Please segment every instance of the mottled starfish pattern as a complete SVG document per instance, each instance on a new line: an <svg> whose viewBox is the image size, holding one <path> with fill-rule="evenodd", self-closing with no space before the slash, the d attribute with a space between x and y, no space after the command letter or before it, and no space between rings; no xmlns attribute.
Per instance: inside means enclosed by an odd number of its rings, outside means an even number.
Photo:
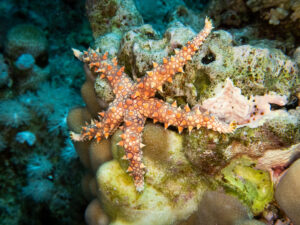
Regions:
<svg viewBox="0 0 300 225"><path fill-rule="evenodd" d="M133 177L135 186L137 191L142 191L144 187L144 182L145 166L142 162L142 153L141 148L145 147L142 143L142 133L146 119L151 118L155 122L164 123L165 128L171 125L177 127L180 134L184 128L188 128L190 132L194 127L200 128L202 126L219 132L226 133L232 132L234 128L232 124L227 124L217 120L215 117L200 111L199 107L195 107L191 110L187 104L183 109L177 106L176 101L171 105L154 97L157 90L162 90L162 86L165 81L172 82L172 76L178 72L183 72L183 67L192 57L210 33L212 29L212 24L210 20L206 18L204 29L190 42L180 50L175 50L175 55L168 58L164 58L162 64L153 63L153 70L149 71L144 77L133 82L129 76L124 73L124 66L119 68L116 58L109 60L106 52L102 57L98 51L90 50L83 52L73 49L75 56L88 65L90 69L100 74L100 78L106 78L110 84L116 97L106 111L99 113L99 120L93 120L90 125L83 127L81 134L70 133L73 141L79 141L95 139L99 142L102 137L109 138L123 122L121 140L118 145L123 146L125 150L124 159L129 160L129 166L127 172Z"/></svg>

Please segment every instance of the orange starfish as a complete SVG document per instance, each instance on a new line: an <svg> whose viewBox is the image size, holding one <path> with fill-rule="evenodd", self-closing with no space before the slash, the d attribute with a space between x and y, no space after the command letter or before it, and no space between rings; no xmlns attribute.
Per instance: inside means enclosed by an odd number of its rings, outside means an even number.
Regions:
<svg viewBox="0 0 300 225"><path fill-rule="evenodd" d="M109 62L106 52L102 57L97 51L91 50L83 53L77 50L73 49L74 55L82 61L88 64L90 68L96 72L101 74L101 78L106 78L109 82L115 95L115 98L106 111L98 114L102 117L97 121L93 121L90 125L83 127L81 134L71 133L72 139L76 141L90 140L94 138L99 142L103 136L107 139L124 122L123 134L121 136L122 140L117 144L124 147L126 155L123 158L129 160L129 166L127 171L133 177L135 186L137 191L142 191L144 187L144 182L145 166L142 162L142 153L141 148L145 146L142 143L142 133L146 118L152 118L154 122L160 122L165 124L165 128L171 125L177 126L180 134L184 128L188 128L190 132L194 127L199 128L203 126L216 131L224 133L228 133L233 131L233 125L223 123L207 113L203 114L197 106L191 110L187 104L184 109L178 108L176 102L171 105L153 97L157 90L161 90L164 82L167 81L172 82L172 76L178 72L183 72L182 68L186 63L195 53L212 30L212 25L210 20L206 18L204 29L190 42L180 50L175 50L175 55L168 58L163 58L163 64L159 65L154 62L152 71L148 71L146 76L134 83L124 72L124 67L118 67L116 57Z"/></svg>

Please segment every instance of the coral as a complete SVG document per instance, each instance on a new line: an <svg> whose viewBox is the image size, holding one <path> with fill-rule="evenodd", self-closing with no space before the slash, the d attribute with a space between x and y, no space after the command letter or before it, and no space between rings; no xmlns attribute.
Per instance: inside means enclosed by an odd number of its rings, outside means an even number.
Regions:
<svg viewBox="0 0 300 225"><path fill-rule="evenodd" d="M129 187L131 180L120 167L119 163L116 161L111 161L111 162L104 164L98 172L98 179L99 185L104 194L102 197L106 211L110 216L111 218L115 218L112 224L158 224L171 224L177 216L170 206L172 206L168 199L154 188L148 187L144 191L141 197L137 196L135 189L131 184ZM116 199L116 204L112 204L112 199ZM127 211L131 210L131 213L127 215ZM112 180L112 176L117 178ZM181 205L181 210L184 208ZM162 218L161 215L165 215Z"/></svg>
<svg viewBox="0 0 300 225"><path fill-rule="evenodd" d="M270 24L277 25L281 22L279 21L284 19L288 16L289 12L285 9L283 8L279 8L279 7L275 9L273 8L270 10L269 21Z"/></svg>
<svg viewBox="0 0 300 225"><path fill-rule="evenodd" d="M106 77L110 83L116 96L115 100L110 105L107 111L99 114L103 117L102 121L92 121L91 125L83 127L81 134L71 133L72 140L79 141L95 139L99 142L103 136L106 138L114 132L123 121L125 125L122 140L118 144L124 146L126 153L125 159L129 160L130 164L127 170L133 178L138 191L143 191L145 167L142 161L142 154L141 149L143 145L141 142L141 136L146 118L148 117L165 124L165 128L171 125L177 126L180 134L185 127L190 131L195 127L199 128L203 126L222 133L229 133L233 131L233 125L226 124L209 115L208 113L204 114L197 107L192 110L186 105L184 109L178 108L176 101L171 105L167 104L160 100L153 98L156 91L162 89L162 84L166 81L172 82L172 76L177 72L183 72L182 68L186 63L192 57L209 34L212 28L211 22L207 19L204 29L190 42L169 59L164 58L163 64L159 66L156 62L153 62L153 71L148 71L146 76L135 84L129 80L128 76L124 73L124 67L118 69L116 58L112 59L112 64L107 61L107 54L101 56L96 52L91 50L83 53L77 50L73 50L76 57L88 64L90 68L94 68L94 72L100 72L102 78Z"/></svg>
<svg viewBox="0 0 300 225"><path fill-rule="evenodd" d="M1 114L0 119L0 123L6 126L14 128L18 128L20 126L28 124L32 117L30 110L19 101L17 100L6 100L0 102L0 108Z"/></svg>
<svg viewBox="0 0 300 225"><path fill-rule="evenodd" d="M185 45L186 42L196 35L196 34L191 28L185 27L180 23L176 23L178 28L171 27L168 29L166 31L163 39L158 40L160 37L158 33L149 25L146 24L142 26L135 29L131 30L124 34L121 44L120 49L119 55L119 59L125 66L134 76L141 77L145 71L150 69L153 61L162 61L164 57L166 57L174 52L174 48L179 48Z"/></svg>
<svg viewBox="0 0 300 225"><path fill-rule="evenodd" d="M187 64L183 73L179 73L174 76L174 83L163 85L163 92L158 93L170 102L177 100L181 104L188 103L194 105L198 104L207 98L213 97L215 88L219 85L224 83L228 77L233 81L234 86L241 89L241 94L247 98L258 95L262 96L270 92L274 92L279 95L288 97L294 91L299 83L299 79L297 78L298 68L295 62L278 49L270 48L266 45L260 45L259 47L248 45L235 46L232 35L225 31L220 30L214 32L208 37L208 41L204 43L200 51L193 58L192 62ZM119 56L120 60L133 75L135 77L140 77L143 71L151 68L151 62L161 60L168 55L177 47L182 47L184 40L188 40L193 34L193 31L179 23L173 23L166 32L163 39L159 39L158 35L149 26L145 25L126 33L122 39ZM181 39L177 38L178 34L182 34Z"/></svg>
<svg viewBox="0 0 300 225"><path fill-rule="evenodd" d="M26 53L21 55L17 58L17 59L15 63L16 67L20 70L27 70L32 68L35 62L35 60L31 54Z"/></svg>
<svg viewBox="0 0 300 225"><path fill-rule="evenodd" d="M47 126L50 133L58 134L60 132L64 133L66 136L67 130L67 117L69 109L70 108L64 107L66 108L61 108L61 110L58 110L54 113L48 116L47 119L48 121Z"/></svg>
<svg viewBox="0 0 300 225"><path fill-rule="evenodd" d="M65 147L64 140L68 134L65 122L67 111L76 104L81 104L80 93L76 94L74 90L78 90L84 78L82 64L72 55L71 46L83 49L90 45L92 37L88 21L84 14L84 1L26 1L2 0L0 4L0 76L1 98L0 103L2 112L0 122L1 129L0 140L1 157L0 176L1 189L0 198L0 225L30 224L34 225L51 223L64 225L69 224L83 224L83 208L86 204L80 189L80 182L82 167L73 148L64 159L61 153ZM36 168L36 172L30 172L29 165L33 160L34 155L46 158L53 168L44 172L42 168ZM42 101L52 101L53 111L46 113L40 113L45 105ZM44 98L40 98L37 94L43 86L56 89L52 92L49 88L41 94L51 94ZM57 95L64 95L65 104L55 104ZM33 133L36 139L33 145L32 135L28 135L28 131ZM39 166L45 165L45 160L41 159ZM51 85L40 85L47 80ZM7 101L13 101L14 103L6 105ZM20 23L28 23L24 26ZM54 128L53 132L48 132ZM70 105L66 104L71 101Z"/></svg>
<svg viewBox="0 0 300 225"><path fill-rule="evenodd" d="M26 186L22 189L24 196L32 198L35 202L45 202L51 199L53 192L55 188L53 182L52 182L47 179L36 179L32 180L29 180L29 182L27 186Z"/></svg>
<svg viewBox="0 0 300 225"><path fill-rule="evenodd" d="M200 202L199 208L197 212L197 225L214 225L212 224L224 225L235 224L242 220L249 219L250 212L248 208L244 205L236 198L221 192L215 191L206 191L203 196Z"/></svg>
<svg viewBox="0 0 300 225"><path fill-rule="evenodd" d="M26 170L29 177L32 178L39 178L46 177L51 171L53 167L52 163L50 162L46 156L34 154L29 160L27 166Z"/></svg>
<svg viewBox="0 0 300 225"><path fill-rule="evenodd" d="M125 66L124 72L134 80L145 79L144 71L152 70L152 62L159 62L172 55L187 42L204 23L203 14L212 15L216 20L215 24L223 29L237 27L236 31L230 31L234 36L225 31L220 30L212 33L191 62L186 63L183 71L174 75L172 83L163 84L162 88L155 93L155 97L171 104L176 100L180 108L187 103L202 111L208 111L222 121L229 122L233 120L242 125L232 134L224 134L203 128L179 134L151 124L146 125L143 134L143 162L147 169L145 176L145 190L138 194L130 176L126 172L129 165L124 148L116 146L117 143L124 144L122 137L123 126L112 137L98 142L94 135L87 134L85 138L93 140L73 143L81 161L88 171L81 182L86 199L91 202L86 211L86 221L89 225L99 222L101 207L110 219L110 224L179 224L194 212L201 201L205 189L217 189L216 199L225 199L222 206L212 203L212 219L224 218L223 222L238 211L234 209L226 211L226 203L231 206L231 198L235 199L239 208L243 212L240 221L231 220L230 224L263 224L245 213L239 201L243 202L258 219L273 224L273 220L281 219L284 215L273 199L272 189L285 169L298 154L297 145L299 141L298 110L291 103L294 93L298 94L299 78L296 51L293 59L289 57L293 53L297 38L297 23L293 28L290 15L296 11L297 5L293 6L279 5L274 1L269 7L265 7L267 0L260 0L261 9L255 14L251 12L253 6L247 7L252 1L237 0L223 1L211 0L202 12L182 6L168 12L162 22L156 22L151 14L146 15L155 28L166 31L162 38L150 25L141 25L142 21L136 22L139 16L135 8L127 9L118 1L87 1L88 14L94 33L96 51L90 50L86 53L74 52L82 60L87 59L85 67L86 81L80 90L87 107L72 110L67 119L71 132L80 133L82 126L93 133L90 128L98 124L97 112L110 110L114 98L118 99L114 86L107 75L105 80L97 71L104 68L96 64L107 62L106 67L112 66L111 75L120 69L114 66L117 60L111 58L117 57L120 64ZM103 60L99 52L109 52L110 58ZM175 1L155 10L158 14ZM267 221L269 211L273 213L274 218ZM280 25L269 25L261 20L269 21ZM102 132L101 136L107 136L113 132ZM208 205L203 201L202 213ZM123 2L130 7L133 1ZM85 121L89 122L92 117L91 125L84 125ZM104 120L117 118L104 116ZM170 22L167 27L159 26ZM120 112L120 106L113 110ZM114 155L111 161L110 149ZM101 57L100 62L93 59ZM152 7L159 1L154 1ZM122 107L129 107L126 103Z"/></svg>
<svg viewBox="0 0 300 225"><path fill-rule="evenodd" d="M78 156L76 153L76 151L72 142L70 138L67 138L65 142L65 146L62 150L60 155L63 160L69 163L71 161L79 157Z"/></svg>
<svg viewBox="0 0 300 225"><path fill-rule="evenodd" d="M7 86L9 86L9 81L10 79L9 74L9 70L7 65L4 60L4 58L2 54L0 54L0 87Z"/></svg>
<svg viewBox="0 0 300 225"><path fill-rule="evenodd" d="M117 0L103 0L99 1L89 0L86 3L87 13L93 33L94 38L97 39L99 36L112 31L119 31L123 32L129 29L130 27L139 25L144 21L136 9L133 0L127 0L123 1Z"/></svg>
<svg viewBox="0 0 300 225"><path fill-rule="evenodd" d="M80 132L81 128L84 124L92 119L91 114L85 109L87 108L77 107L79 108L74 108L69 111L67 119L67 123L70 130L74 132Z"/></svg>
<svg viewBox="0 0 300 225"><path fill-rule="evenodd" d="M284 173L284 169L288 167L292 163L294 159L296 159L300 152L300 143L289 146L291 147L281 149L271 150L266 151L257 161L256 168L262 170L269 171L272 181L275 187L278 183L279 183L281 178Z"/></svg>
<svg viewBox="0 0 300 225"><path fill-rule="evenodd" d="M108 52L108 54L113 56L117 55L122 36L120 32L115 31L115 32L108 33L102 36L101 36L96 40L95 41L95 46L97 46L100 50L102 52Z"/></svg>
<svg viewBox="0 0 300 225"><path fill-rule="evenodd" d="M36 143L36 138L35 134L29 131L21 131L23 132L18 132L15 138L17 142L21 143L25 143L25 142L30 146L34 145L35 141Z"/></svg>
<svg viewBox="0 0 300 225"><path fill-rule="evenodd" d="M240 28L246 25L255 24L257 30L260 30L260 34L268 33L269 37L284 36L288 33L293 33L293 36L300 36L299 30L299 4L297 0L234 0L226 1L212 0L206 2L206 6L200 11L195 10L196 7L202 4L193 4L193 7L190 8L183 6L178 7L170 13L168 20L179 21L190 26L194 29L199 29L199 18L203 18L205 16L210 16L215 21L216 27L236 27ZM255 22L249 18L255 17Z"/></svg>
<svg viewBox="0 0 300 225"><path fill-rule="evenodd" d="M294 0L292 3L291 8L294 12L292 13L291 18L293 21L296 21L300 19L300 3Z"/></svg>
<svg viewBox="0 0 300 225"><path fill-rule="evenodd" d="M261 128L254 131L248 128L239 128L232 137L205 130L196 131L189 135L184 135L184 151L186 156L190 161L196 170L200 172L201 176L213 175L223 181L218 186L222 185L228 193L233 194L250 207L252 212L256 214L264 210L265 206L269 204L273 197L272 186L273 178L265 171L271 171L272 165L267 164L269 159L264 160L266 163L264 167L254 167L257 161L250 158L240 158L240 155L250 155L253 157L262 157L262 152L269 148L280 148L276 150L280 154L286 152L277 143L277 137L270 137L274 138L273 143L271 138L264 134ZM244 134L249 141L249 144L243 142ZM285 157L278 157L279 161ZM288 156L285 156L290 159L292 155Z"/></svg>
<svg viewBox="0 0 300 225"><path fill-rule="evenodd" d="M223 184L227 190L227 192L237 195L241 200L251 208L253 213L257 214L263 211L267 204L273 200L273 186L269 175L267 172L260 170L254 169L255 162L250 159L245 157L242 157L231 161L229 165L224 168L221 172L223 176L222 181Z"/></svg>
<svg viewBox="0 0 300 225"><path fill-rule="evenodd" d="M0 3L0 11L1 15L6 14L12 13L11 12L14 6L13 2L9 1L4 1Z"/></svg>
<svg viewBox="0 0 300 225"><path fill-rule="evenodd" d="M10 58L14 59L15 60L20 56L25 53L31 54L36 60L39 57L43 57L46 53L48 43L46 38L42 30L35 26L30 24L20 24L10 29L7 35L6 51Z"/></svg>
<svg viewBox="0 0 300 225"><path fill-rule="evenodd" d="M251 96L250 99L246 99L245 96L241 95L241 89L235 87L230 79L227 79L224 85L221 85L225 87L220 90L220 87L215 90L216 95L215 97L204 100L201 106L215 115L222 119L226 121L235 121L239 124L252 123L247 125L252 127L256 125L253 124L258 124L258 121L264 117L271 112L271 104L275 104L280 106L284 106L287 102L286 97L284 96L279 96L275 94L267 94L263 96Z"/></svg>
<svg viewBox="0 0 300 225"><path fill-rule="evenodd" d="M299 37L300 33L299 30L300 6L299 1L295 0L278 0L274 1L270 0L247 0L246 3L248 7L251 11L257 15L262 19L266 21L273 26L272 27L276 29L276 25L281 28L278 30L283 30L286 32L292 32L294 35Z"/></svg>
<svg viewBox="0 0 300 225"><path fill-rule="evenodd" d="M236 130L234 134L230 135L224 135L208 130L203 129L193 132L189 135L184 134L184 151L186 156L195 167L196 170L203 174L216 174L235 157L239 155L247 155L254 158L258 158L259 163L261 158L266 165L259 169L272 171L270 168L277 167L267 163L273 161L268 157L264 158L269 149L278 153L271 153L274 155L278 155L278 161L283 161L286 159L293 158L292 154L284 154L289 152L293 152L293 150L287 151L285 148L290 146L299 142L299 109L297 110L289 110L288 112L284 110L275 110L261 120L258 127L252 128L251 123Z"/></svg>
<svg viewBox="0 0 300 225"><path fill-rule="evenodd" d="M294 144L299 142L300 140L300 132L299 128L300 124L300 111L299 109L297 110L290 110L289 113L283 113L280 117L276 117L267 121L265 125L267 126L268 130L275 134L282 143L290 144Z"/></svg>
<svg viewBox="0 0 300 225"><path fill-rule="evenodd" d="M104 140L99 143L98 143L95 141L91 143L88 150L89 152L90 164L94 172L97 172L98 169L101 164L112 159L112 155L110 145L110 141L106 140Z"/></svg>
<svg viewBox="0 0 300 225"><path fill-rule="evenodd" d="M299 175L300 165L300 160L296 160L286 172L279 182L279 183L276 188L275 193L275 197L277 201L280 206L285 212L291 220L292 220L293 224L299 224L300 222L300 214L299 216L300 205L299 201L300 195L300 183L298 173ZM294 187L292 188L289 187Z"/></svg>
<svg viewBox="0 0 300 225"><path fill-rule="evenodd" d="M108 81L100 78L101 77L97 77L95 81L94 88L95 88L95 92L98 98L102 99L103 101L107 103L111 103L114 100L115 96L111 87Z"/></svg>
<svg viewBox="0 0 300 225"><path fill-rule="evenodd" d="M14 61L12 71L11 77L12 77L14 87L19 91L17 92L24 92L29 89L36 89L42 81L45 81L48 77L50 73L50 66L40 66L36 64L36 60L35 59L31 54L27 53L23 53Z"/></svg>
<svg viewBox="0 0 300 225"><path fill-rule="evenodd" d="M53 56L51 55L49 59L49 64L51 68L51 76L56 82L57 83L61 85L77 86L81 85L83 81L82 76L83 72L84 72L82 67L78 61L73 57L71 52L68 51L61 54L57 54Z"/></svg>
<svg viewBox="0 0 300 225"><path fill-rule="evenodd" d="M212 34L210 41L203 45L203 50L195 58L195 66L198 70L197 79L200 84L204 83L197 88L197 92L204 85L207 79L209 80L209 88L206 88L206 91L202 90L203 96L207 94L211 97L213 90L221 81L225 81L227 77L231 78L235 86L240 88L242 94L248 97L252 95L263 95L271 91L276 92L277 94L289 96L290 91L294 89L298 81L297 78L298 69L296 64L288 57L283 54L280 50L254 47L249 45L236 46L232 46L232 36L228 33L224 31L219 31Z"/></svg>
<svg viewBox="0 0 300 225"><path fill-rule="evenodd" d="M262 224L252 218L251 213L260 216L273 206L273 187L276 183L276 166L265 164L260 158L268 158L267 153L271 151L279 156L286 156L285 162L295 156L289 146L298 142L297 113L283 110L288 105L288 100L299 84L298 74L299 70L295 62L281 51L275 48L281 43L264 41L249 45L237 45L231 34L225 31L216 31L211 34L190 62L186 63L184 70L180 71L172 77L173 81L159 87L155 97L161 98L177 107L175 99L182 106L188 103L194 106L193 111L198 109L201 113L208 111L221 121L230 122L234 120L239 124L244 124L232 134L225 134L203 128L196 130L191 129L180 136L173 133L158 126L148 124L138 138L143 140L143 165L148 169L144 176L145 186L144 192L136 193L130 178L126 173L133 168L125 159L133 157L128 150L116 145L124 145L124 126L126 133L127 120L118 132L114 122L106 131L101 127L107 124L98 121L96 112L102 111L100 121L115 119L126 110L119 109L132 106L127 104L113 105L122 91L130 91L131 81L128 76L125 84L119 84L122 90L117 90L115 74L119 73L123 80L124 71L140 84L154 76L161 66L151 62L164 61L175 52L169 59L176 59L178 52L177 48L183 48L185 42L196 34L193 30L177 21L172 21L162 39L151 26L147 25L132 28L124 34L118 31L110 31L101 36L97 36L96 45L98 49L85 52L74 50L74 54L85 63L86 80L81 90L83 98L86 103L86 109L78 109L71 112L68 117L70 130L74 132L75 147L83 164L89 171L82 182L85 195L90 201L96 197L111 220L111 224L175 224L186 219L194 212L201 201L205 189L218 189L226 196L246 205L239 208L247 212L241 218L230 224ZM84 126L83 131L78 135L83 119L84 110L88 111L93 118L90 125ZM239 15L228 12L227 23L240 24L245 20ZM138 108L133 100L140 98L145 101L144 91L141 87L136 97L135 89L129 99L133 101L132 107ZM223 218L223 213L234 216L234 209L227 213L220 207L219 211L213 210L212 219ZM99 141L101 136L108 136L115 131L111 139ZM99 53L112 50L112 60L105 54ZM116 112L115 116L105 116L111 109ZM105 154L111 149L113 153L113 160ZM123 64L125 68L118 69L117 64ZM181 204L181 214L176 210ZM163 220L156 220L162 213ZM185 13L182 7L177 13ZM143 75L145 70L150 70L146 76ZM257 29L252 36L257 38ZM76 142L76 140L87 140L84 142ZM232 20L230 15L237 15ZM275 106L282 110L274 110Z"/></svg>
<svg viewBox="0 0 300 225"><path fill-rule="evenodd" d="M85 219L88 225L107 225L109 220L107 216L104 213L101 207L100 202L96 199L94 199L89 205L86 210L85 213Z"/></svg>
<svg viewBox="0 0 300 225"><path fill-rule="evenodd" d="M67 119L67 123L70 130L74 132L80 132L85 123L91 121L91 115L86 109L82 108L75 108L71 110L70 109ZM90 143L84 142L75 142L74 145L75 148L80 160L85 167L91 169L89 155L87 150L89 146Z"/></svg>
<svg viewBox="0 0 300 225"><path fill-rule="evenodd" d="M40 116L47 120L48 129L51 133L58 134L60 131L66 134L67 130L67 114L71 107L72 107L80 101L78 94L76 94L74 90L68 87L64 87L62 86L58 87L51 83L46 82L46 83L41 84L35 95L31 92L26 93L27 97L28 98L24 97L22 101L27 105ZM67 98L72 95L71 99Z"/></svg>
<svg viewBox="0 0 300 225"><path fill-rule="evenodd" d="M90 201L94 199L97 195L97 186L95 177L90 173L87 173L82 177L81 182L81 188L83 192L83 194L86 200Z"/></svg>
<svg viewBox="0 0 300 225"><path fill-rule="evenodd" d="M145 176L146 187L142 193L136 192L135 187L131 180L130 176L126 173L128 163L122 159L125 153L124 149L116 144L120 139L119 134L122 132L117 132L113 135L111 144L114 160L105 163L100 166L97 172L98 196L101 196L102 205L105 211L112 219L111 224L158 224L156 225L170 224L187 218L196 208L206 187L205 181L194 172L190 164L183 154L182 147L183 143L180 135L173 131L165 130L160 125L154 125L149 123L145 127L143 134L143 141L146 145L143 150L144 154L144 162L147 167L147 172Z"/></svg>
<svg viewBox="0 0 300 225"><path fill-rule="evenodd" d="M215 174L226 165L227 161L224 153L224 149L230 145L230 141L229 137L219 133L203 129L198 130L200 131L195 132L191 132L191 135L184 134L184 146L183 150L187 158L195 168L198 171L202 174Z"/></svg>
<svg viewBox="0 0 300 225"><path fill-rule="evenodd" d="M98 112L104 110L102 109L107 107L107 103L98 99L97 97L97 93L95 93L94 88L94 84L91 82L87 81L82 85L81 90L81 95L84 101L89 112L90 112L93 117L96 117L98 114ZM107 95L108 97L107 93L104 92L106 97ZM98 94L99 94L101 95L102 94L98 92ZM102 102L104 102L103 106L102 103ZM97 90L99 90L98 87Z"/></svg>
<svg viewBox="0 0 300 225"><path fill-rule="evenodd" d="M68 101L67 96L71 96L69 95L71 90L60 87L55 87L53 83L50 83L46 82L41 84L39 89L37 90L36 94L30 92L25 94L29 94L29 98L28 96L26 103L25 101L24 103L36 110L37 114L41 116L46 117L53 113L55 109L59 109L59 107L55 107L61 104L67 104L69 100ZM64 91L67 90L66 92Z"/></svg>
<svg viewBox="0 0 300 225"><path fill-rule="evenodd" d="M48 66L42 68L36 65L32 65L34 66L30 69L26 71L18 71L17 74L22 76L20 77L14 77L15 82L19 91L22 92L24 92L28 90L28 89L32 90L33 89L37 89L41 83L45 82L49 76L50 72L50 67Z"/></svg>
<svg viewBox="0 0 300 225"><path fill-rule="evenodd" d="M0 207L1 211L0 218L0 224L3 225L9 224L12 225L17 225L21 223L21 219L22 213L20 205L16 204L18 203L12 199L9 199L7 202L7 199L3 198L1 198L0 201Z"/></svg>

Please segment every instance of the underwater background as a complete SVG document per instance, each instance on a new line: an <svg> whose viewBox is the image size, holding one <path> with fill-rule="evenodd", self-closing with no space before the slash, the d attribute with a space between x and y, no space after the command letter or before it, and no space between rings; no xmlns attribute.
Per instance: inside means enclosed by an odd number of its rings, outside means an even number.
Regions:
<svg viewBox="0 0 300 225"><path fill-rule="evenodd" d="M114 0L0 0L0 221L0 225L86 224L91 225L160 225L175 224L236 225L249 224L300 225L300 126L300 84L299 80L300 54L300 0ZM206 16L211 19L214 28L192 59L173 78L172 83L168 82L156 93L155 97L171 104L175 101L178 107L184 108L187 104L193 109L197 106L225 123L235 124L235 131L225 134L205 128L186 130L181 134L173 127L163 130L163 124L153 124L152 118L147 120L143 133L145 174L145 190L138 194L128 173L128 165L124 158L124 149L118 145L120 130L105 141L73 142L70 137L70 131L80 133L83 126L98 117L98 113L105 110L115 97L108 82L74 56L72 49L83 51L93 48L102 56L107 51L109 59L116 58L128 76L137 81L156 66L153 62L161 63L175 53L204 28Z"/></svg>

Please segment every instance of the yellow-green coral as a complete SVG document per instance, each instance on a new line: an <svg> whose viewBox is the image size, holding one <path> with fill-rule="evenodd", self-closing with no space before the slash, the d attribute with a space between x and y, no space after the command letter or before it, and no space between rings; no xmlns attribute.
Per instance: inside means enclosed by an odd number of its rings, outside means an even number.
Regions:
<svg viewBox="0 0 300 225"><path fill-rule="evenodd" d="M113 155L115 160L103 164L99 169L97 173L97 180L99 188L98 192L101 200L106 211L112 220L112 224L116 225L131 224L154 224L158 225L169 224L186 219L192 212L196 210L203 193L207 188L206 184L195 172L184 154L182 146L182 137L178 134L169 130L164 129L158 125L149 124L144 127L143 142L146 146L143 151L144 153L144 162L147 168L145 180L145 190L141 193L136 192L134 185L126 172L127 168L127 162L121 158L124 154L123 147L115 147L120 138L119 137L120 132L116 132L112 139L112 147Z"/></svg>
<svg viewBox="0 0 300 225"><path fill-rule="evenodd" d="M270 177L268 172L260 170L254 168L255 166L255 162L249 158L245 156L234 160L232 160L230 164L221 171L222 176L220 179L221 183L229 193L237 196L252 209L253 213L256 214L262 212L269 202L270 203L273 199L273 185Z"/></svg>
<svg viewBox="0 0 300 225"><path fill-rule="evenodd" d="M142 194L137 193L128 174L121 168L119 163L115 160L113 160L103 165L97 173L97 178L99 186L101 190L101 198L107 213L108 213L111 218L113 224L168 224L167 221L171 220L171 221L175 220L175 216L173 215L171 205L169 199L167 198L151 186L147 186ZM159 218L161 218L159 223L154 222Z"/></svg>

